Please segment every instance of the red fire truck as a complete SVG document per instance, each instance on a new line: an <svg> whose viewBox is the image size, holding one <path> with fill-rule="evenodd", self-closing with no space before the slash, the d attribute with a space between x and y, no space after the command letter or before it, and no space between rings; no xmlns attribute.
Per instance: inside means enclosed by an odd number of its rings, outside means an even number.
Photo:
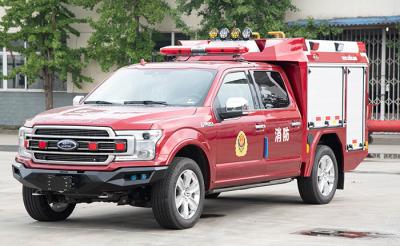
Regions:
<svg viewBox="0 0 400 246"><path fill-rule="evenodd" d="M29 215L37 221L57 221L66 219L73 211L77 203L107 202L152 208L156 219L162 227L180 229L192 227L198 220L203 210L204 199L217 197L222 192L285 183L296 179L302 201L312 204L325 204L331 201L337 189L343 189L345 172L356 168L366 156L368 147L366 123L368 60L364 43L358 42L309 40L302 38L262 38L247 28L243 31L223 29L210 32L211 40L181 41L179 46L170 46L160 49L162 54L173 57L172 61L160 63L141 63L120 69L84 98L76 98L74 106L55 109L42 113L27 121L19 132L19 152L12 167L14 177L23 184L23 201Z"/></svg>

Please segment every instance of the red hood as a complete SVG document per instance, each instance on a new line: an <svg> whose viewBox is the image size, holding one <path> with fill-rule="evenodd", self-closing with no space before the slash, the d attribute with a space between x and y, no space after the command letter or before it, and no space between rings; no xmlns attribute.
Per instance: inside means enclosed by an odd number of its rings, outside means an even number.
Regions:
<svg viewBox="0 0 400 246"><path fill-rule="evenodd" d="M174 118L178 118L194 114L196 111L196 107L172 107L128 106L115 106L86 105L82 106L73 106L54 109L39 114L26 122L25 126L31 127L37 125L73 125L96 126L106 126L111 127L116 130L150 129L153 124L160 121Z"/></svg>

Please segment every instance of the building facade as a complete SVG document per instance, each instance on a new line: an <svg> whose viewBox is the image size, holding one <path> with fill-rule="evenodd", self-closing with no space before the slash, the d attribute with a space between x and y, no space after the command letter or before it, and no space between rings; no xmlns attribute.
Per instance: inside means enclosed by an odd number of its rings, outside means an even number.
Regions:
<svg viewBox="0 0 400 246"><path fill-rule="evenodd" d="M400 43L398 24L400 24L400 1L396 0L346 0L292 0L298 11L287 13L286 20L290 23L305 23L306 19L311 17L317 22L324 22L343 29L343 33L337 36L321 37L323 39L364 41L367 46L367 51L371 62L369 87L370 101L373 105L373 119L400 119L400 76L399 49L396 44ZM43 84L41 80L29 85L25 76L19 75L12 79L0 81L0 126L20 126L25 120L44 110L44 97L42 88ZM93 78L94 82L84 84L82 89L76 88L71 81L56 81L55 87L54 107L71 105L74 96L84 94L88 92L99 83L108 77L110 73L102 72L96 62L91 62L82 72ZM175 26L173 21L168 17L155 27L159 32L154 39L156 43L156 49L166 45L175 44L179 40L188 38ZM0 72L6 75L15 67L24 63L24 57L18 54L9 52L6 47L1 47L0 52ZM78 37L73 37L67 41L69 46L75 48L85 46L92 32L90 26L85 24L75 25L82 34ZM184 17L184 21L195 31L198 27L201 19L194 14ZM79 16L95 16L95 12L74 8L73 11ZM172 0L167 0L172 6L176 3ZM0 17L4 14L4 10L0 8Z"/></svg>

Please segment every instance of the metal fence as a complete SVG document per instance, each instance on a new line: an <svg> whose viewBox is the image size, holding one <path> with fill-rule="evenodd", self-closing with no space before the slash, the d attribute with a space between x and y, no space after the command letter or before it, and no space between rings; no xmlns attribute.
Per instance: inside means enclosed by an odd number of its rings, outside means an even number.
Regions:
<svg viewBox="0 0 400 246"><path fill-rule="evenodd" d="M352 41L363 41L366 45L368 56L370 61L369 86L369 98L372 105L372 119L389 120L400 120L400 44L399 29L391 28L387 28L383 29L356 29L344 30L340 35L321 37L321 39Z"/></svg>

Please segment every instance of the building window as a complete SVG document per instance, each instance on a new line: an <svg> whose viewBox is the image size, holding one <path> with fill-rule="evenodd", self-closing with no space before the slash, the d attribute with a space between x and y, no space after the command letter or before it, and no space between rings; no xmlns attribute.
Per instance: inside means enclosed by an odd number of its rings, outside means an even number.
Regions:
<svg viewBox="0 0 400 246"><path fill-rule="evenodd" d="M0 90L31 90L35 91L39 90L43 90L43 84L44 84L42 79L37 79L34 83L28 84L28 78L22 74L17 74L15 77L7 79L0 80ZM5 47L0 50L0 72L2 72L3 76L7 76L14 69L25 64L25 58L20 54L16 52L10 52ZM66 82L56 78L53 87L55 91L66 91Z"/></svg>
<svg viewBox="0 0 400 246"><path fill-rule="evenodd" d="M182 33L174 32L160 33L162 32L156 32L152 34L152 38L155 43L154 51L158 51L161 49L160 48L171 45L178 45L178 41L181 40L189 40L190 38L189 36Z"/></svg>

